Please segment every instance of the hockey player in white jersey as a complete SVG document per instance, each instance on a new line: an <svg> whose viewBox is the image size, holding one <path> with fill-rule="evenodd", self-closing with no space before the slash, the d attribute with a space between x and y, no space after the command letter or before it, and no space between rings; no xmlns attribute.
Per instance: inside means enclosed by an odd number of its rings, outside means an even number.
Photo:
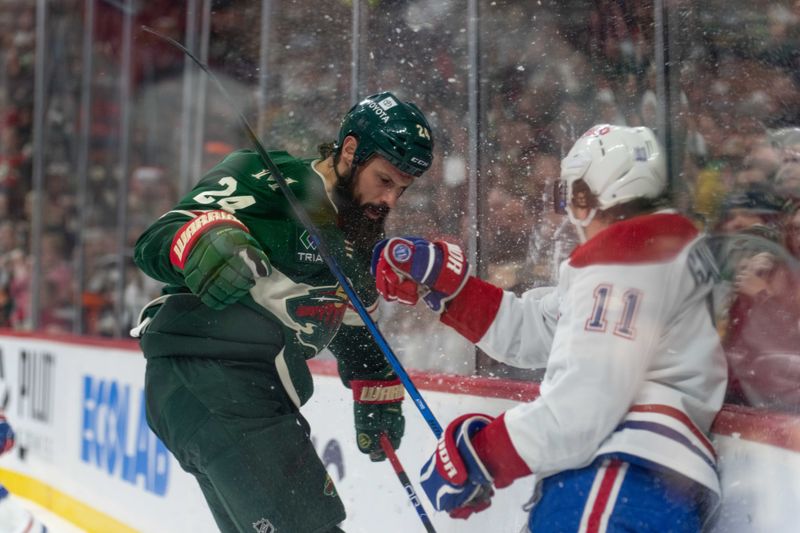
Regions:
<svg viewBox="0 0 800 533"><path fill-rule="evenodd" d="M559 532L646 531L696 532L706 527L720 496L715 450L708 438L709 427L722 405L726 383L726 363L707 302L718 272L702 236L688 219L663 207L667 181L663 154L651 130L598 124L580 138L562 162L557 208L566 212L583 241L561 266L557 288L531 290L519 297L472 276L459 246L412 237L388 239L377 245L372 259L378 289L386 299L415 304L419 293L440 318L495 359L517 367L547 367L538 400L514 407L497 417L468 413L451 422L421 473L421 484L436 509L461 519L488 507L494 490L533 473L538 483L528 525L531 531Z"/></svg>
<svg viewBox="0 0 800 533"><path fill-rule="evenodd" d="M21 506L16 500L12 499L7 489L0 483L0 532L7 533L47 533L47 528L36 520L30 511ZM0 412L0 456L10 450L15 445L15 433L6 419L1 409Z"/></svg>

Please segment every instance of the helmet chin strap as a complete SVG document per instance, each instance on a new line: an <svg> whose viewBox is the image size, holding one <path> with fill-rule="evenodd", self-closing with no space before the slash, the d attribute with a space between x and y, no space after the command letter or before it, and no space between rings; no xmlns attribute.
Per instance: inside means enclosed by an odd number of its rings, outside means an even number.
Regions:
<svg viewBox="0 0 800 533"><path fill-rule="evenodd" d="M567 205L566 211L569 219L575 228L579 237L580 243L585 243L587 240L585 229L593 220L597 212L597 208L592 208L585 219L581 220L576 218L573 212L571 205Z"/></svg>

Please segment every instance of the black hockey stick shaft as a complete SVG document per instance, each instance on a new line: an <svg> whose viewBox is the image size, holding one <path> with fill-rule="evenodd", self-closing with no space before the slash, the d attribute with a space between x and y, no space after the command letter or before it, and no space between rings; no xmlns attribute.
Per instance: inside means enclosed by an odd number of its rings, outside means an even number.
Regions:
<svg viewBox="0 0 800 533"><path fill-rule="evenodd" d="M436 533L433 525L415 491L390 441L384 432L380 438L380 444L391 464L401 484L404 488L423 525L427 533Z"/></svg>
<svg viewBox="0 0 800 533"><path fill-rule="evenodd" d="M443 431L441 426L380 331L329 250L319 231L288 185L282 173L266 151L243 114L235 104L232 98L224 86L208 67L196 57L183 45L170 37L161 34L146 26L142 26L143 30L167 42L181 50L200 68L217 87L229 105L237 114L238 118L253 146L291 206L295 214L316 245L321 256L347 295L351 304L357 312L372 335L379 348L403 384L406 390L438 440Z"/></svg>

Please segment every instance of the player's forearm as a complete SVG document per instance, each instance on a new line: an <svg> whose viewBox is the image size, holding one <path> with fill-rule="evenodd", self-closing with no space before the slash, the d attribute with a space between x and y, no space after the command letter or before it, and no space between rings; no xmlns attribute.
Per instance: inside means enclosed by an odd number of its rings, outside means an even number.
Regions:
<svg viewBox="0 0 800 533"><path fill-rule="evenodd" d="M545 366L552 339L558 308L558 303L555 288L536 289L527 292L521 297L472 276L459 295L448 304L440 320L480 347L496 360L522 368L536 368Z"/></svg>
<svg viewBox="0 0 800 533"><path fill-rule="evenodd" d="M532 289L519 297L510 292L505 291L494 321L478 344L479 347L496 360L520 368L542 368L546 365L552 342L558 315L558 301L555 287Z"/></svg>
<svg viewBox="0 0 800 533"><path fill-rule="evenodd" d="M494 321L503 298L503 290L474 276L470 276L463 287L455 298L448 302L440 318L443 323L453 328L468 340L477 344L483 337Z"/></svg>

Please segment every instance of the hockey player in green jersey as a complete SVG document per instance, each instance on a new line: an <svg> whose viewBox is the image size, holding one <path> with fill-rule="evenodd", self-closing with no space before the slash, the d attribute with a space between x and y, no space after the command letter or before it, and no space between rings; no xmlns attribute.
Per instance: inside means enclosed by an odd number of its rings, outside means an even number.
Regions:
<svg viewBox="0 0 800 533"><path fill-rule="evenodd" d="M145 385L148 424L186 470L195 476L222 532L270 531L298 533L340 531L337 525L345 518L344 507L311 443L308 424L298 410L312 394L313 382L306 361L327 346L337 358L340 378L353 391L355 428L359 449L373 460L384 460L378 437L385 432L397 447L405 429L402 411L403 388L339 286L258 154L240 149L224 158L171 210L149 227L135 244L135 262L146 274L166 284L164 294L145 308L134 334L139 337L147 362ZM336 143L322 147L320 159L298 159L285 152L269 153L363 301L374 311L378 299L369 273L370 247L383 236L384 219L407 187L431 166L433 142L429 124L415 105L386 92L366 97L345 115Z"/></svg>

